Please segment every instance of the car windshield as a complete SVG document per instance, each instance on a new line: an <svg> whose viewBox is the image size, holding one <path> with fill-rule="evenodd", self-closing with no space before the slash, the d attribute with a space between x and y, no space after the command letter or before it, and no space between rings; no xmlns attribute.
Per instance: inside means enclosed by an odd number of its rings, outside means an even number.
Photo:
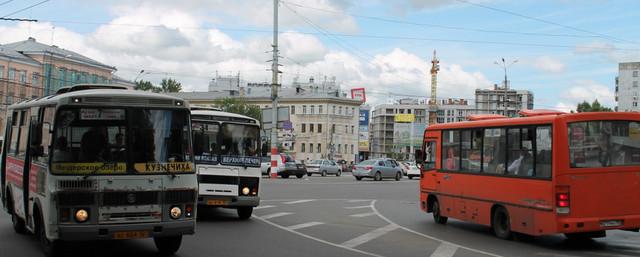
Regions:
<svg viewBox="0 0 640 257"><path fill-rule="evenodd" d="M147 173L152 172L194 172L191 162L188 121L188 114L186 110L166 110L131 108L65 108L58 112L53 144L52 173L77 174L115 174L131 172Z"/></svg>

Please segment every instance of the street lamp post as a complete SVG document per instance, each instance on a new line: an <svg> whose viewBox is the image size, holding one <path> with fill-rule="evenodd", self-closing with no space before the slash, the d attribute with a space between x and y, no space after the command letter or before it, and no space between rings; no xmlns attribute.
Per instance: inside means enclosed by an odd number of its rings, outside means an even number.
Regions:
<svg viewBox="0 0 640 257"><path fill-rule="evenodd" d="M494 62L494 64L498 65L503 67L504 71L504 88L503 86L504 94L503 104L504 106L504 115L507 116L508 104L507 95L508 85L507 72L507 68L518 62L518 60L513 61L507 65L505 59L501 57L501 63L497 61Z"/></svg>

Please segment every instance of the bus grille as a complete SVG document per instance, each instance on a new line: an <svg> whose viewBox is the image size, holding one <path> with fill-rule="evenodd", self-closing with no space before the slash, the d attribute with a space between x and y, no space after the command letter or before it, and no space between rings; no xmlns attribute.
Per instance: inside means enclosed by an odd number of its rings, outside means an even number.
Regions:
<svg viewBox="0 0 640 257"><path fill-rule="evenodd" d="M86 193L82 192L62 192L57 194L57 201L59 206L65 206L92 205L94 202L94 194L89 192Z"/></svg>
<svg viewBox="0 0 640 257"><path fill-rule="evenodd" d="M224 184L237 185L238 183L238 177L232 176L209 175L208 175L199 175L199 183L208 184Z"/></svg>
<svg viewBox="0 0 640 257"><path fill-rule="evenodd" d="M144 205L159 204L159 192L155 191L143 191L141 192L106 192L102 193L102 204L105 206L115 206L138 205Z"/></svg>
<svg viewBox="0 0 640 257"><path fill-rule="evenodd" d="M63 191L68 190L88 190L95 189L94 185L95 185L94 180L62 180L58 182L58 184L59 190Z"/></svg>
<svg viewBox="0 0 640 257"><path fill-rule="evenodd" d="M170 191L166 191L165 194L165 203L171 204L182 203L195 203L196 193L194 190L172 190Z"/></svg>

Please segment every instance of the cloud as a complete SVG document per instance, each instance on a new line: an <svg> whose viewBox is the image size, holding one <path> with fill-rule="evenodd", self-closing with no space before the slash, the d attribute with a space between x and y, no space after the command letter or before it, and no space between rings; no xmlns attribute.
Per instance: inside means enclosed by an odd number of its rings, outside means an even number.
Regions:
<svg viewBox="0 0 640 257"><path fill-rule="evenodd" d="M637 61L640 57L640 51L633 49L629 49L619 48L615 45L611 43L599 41L594 41L586 43L577 44L573 52L577 54L587 55L589 54L602 56L611 62L617 63L624 62L630 62Z"/></svg>
<svg viewBox="0 0 640 257"><path fill-rule="evenodd" d="M549 56L542 56L537 58L533 61L532 65L536 68L543 71L553 73L560 73L564 72L566 67L565 64L560 61Z"/></svg>
<svg viewBox="0 0 640 257"><path fill-rule="evenodd" d="M602 105L612 108L616 106L615 97L615 93L608 87L591 80L576 80L571 87L560 94L559 101L556 107L570 108L574 109L577 104L586 101L590 103L597 99Z"/></svg>

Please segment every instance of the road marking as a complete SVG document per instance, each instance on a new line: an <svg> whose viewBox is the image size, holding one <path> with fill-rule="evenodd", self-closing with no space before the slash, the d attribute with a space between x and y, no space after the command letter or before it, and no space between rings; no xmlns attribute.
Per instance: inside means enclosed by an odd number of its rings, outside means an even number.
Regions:
<svg viewBox="0 0 640 257"><path fill-rule="evenodd" d="M406 227L401 226L384 216L377 210L375 206L376 200L372 200L371 206L373 210L376 214L378 216L386 222L396 226L399 228L409 232L420 236L426 238L443 243L447 243L456 247L470 251L486 255L496 257L503 257L503 256L496 254L464 246L438 238L424 234L408 228Z"/></svg>
<svg viewBox="0 0 640 257"><path fill-rule="evenodd" d="M305 223L294 225L287 227L288 229L295 230L309 227L319 225L326 224L322 222L307 222L309 223Z"/></svg>
<svg viewBox="0 0 640 257"><path fill-rule="evenodd" d="M362 202L366 201L369 202L375 200L373 199L358 199L340 198L326 198L322 199L306 199L304 200L323 201L347 201ZM259 201L264 202L280 202L293 201L302 200L298 198L299 199L262 199Z"/></svg>
<svg viewBox="0 0 640 257"><path fill-rule="evenodd" d="M395 224L390 224L383 227L374 230L370 232L357 237L342 243L342 245L346 247L353 248L377 238L381 236L398 228Z"/></svg>
<svg viewBox="0 0 640 257"><path fill-rule="evenodd" d="M364 213L349 215L351 217L359 218L371 216L376 215L376 213L374 212L370 212L368 213Z"/></svg>
<svg viewBox="0 0 640 257"><path fill-rule="evenodd" d="M275 207L274 205L261 205L253 208L257 210L259 209L263 209Z"/></svg>
<svg viewBox="0 0 640 257"><path fill-rule="evenodd" d="M446 243L441 243L436 249L430 256L431 257L453 257L456 252L458 248L457 246Z"/></svg>
<svg viewBox="0 0 640 257"><path fill-rule="evenodd" d="M308 202L315 201L312 199L309 199L305 200L299 200L287 202L282 203L285 204L289 204L287 205L294 204L303 203Z"/></svg>
<svg viewBox="0 0 640 257"><path fill-rule="evenodd" d="M366 208L370 208L370 205L365 205L367 206L359 206L345 207L345 209L359 209Z"/></svg>
<svg viewBox="0 0 640 257"><path fill-rule="evenodd" d="M285 216L293 214L294 213L286 212L278 212L280 213L275 213L267 215L262 216L263 219L270 219L278 217Z"/></svg>
<svg viewBox="0 0 640 257"><path fill-rule="evenodd" d="M368 202L372 200L362 199L353 199L355 200L350 200L346 201L349 203L362 202Z"/></svg>
<svg viewBox="0 0 640 257"><path fill-rule="evenodd" d="M360 250L353 248L346 247L342 245L330 242L325 240L310 236L288 228L267 220L261 217L254 215L253 216L253 217L266 223L273 226L281 229L295 234L302 237L316 241L322 243L347 250L359 253L370 256L377 257L383 257L383 256L376 254Z"/></svg>

